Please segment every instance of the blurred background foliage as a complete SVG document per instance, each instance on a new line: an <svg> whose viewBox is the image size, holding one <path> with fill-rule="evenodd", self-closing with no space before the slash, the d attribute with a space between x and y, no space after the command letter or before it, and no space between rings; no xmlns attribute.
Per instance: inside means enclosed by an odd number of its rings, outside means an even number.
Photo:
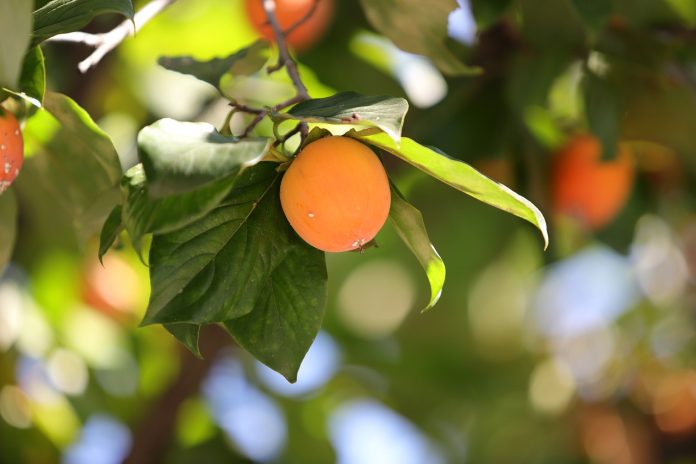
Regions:
<svg viewBox="0 0 696 464"><path fill-rule="evenodd" d="M696 388L693 281L696 270L696 183L696 1L686 0L463 0L449 18L448 48L476 75L445 77L427 57L405 53L372 28L357 0L337 0L333 22L323 40L299 56L302 74L314 98L345 90L404 96L412 103L404 134L456 156L530 198L543 209L550 223L551 247L546 253L530 225L465 197L393 159L384 160L405 196L422 210L433 242L448 265L448 279L438 307L423 315L417 313L429 294L419 268L388 225L378 238L379 247L360 254L329 255L330 301L324 328L306 358L296 384L290 384L211 331L201 336L205 360L195 360L159 327L137 328L148 300L147 270L127 242L98 264L96 237L84 245L74 231L72 216L52 192L62 185L29 162L15 186L21 210L18 242L12 262L0 281L0 457L2 463L118 463L127 457L132 462L473 463L696 463ZM137 162L135 139L138 129L160 117L223 123L227 104L211 86L156 66L160 55L191 55L200 59L227 55L257 39L240 0L179 0L85 76L75 66L89 51L71 44L44 45L50 89L72 96L113 140L124 168ZM595 133L611 160L619 142L630 149L636 168L635 184L624 208L606 226L592 231L575 218L553 214L550 184L553 156L574 133ZM230 81L227 96L270 103L293 94L284 77L249 77ZM60 143L50 117L34 117L26 129L33 140ZM120 18L104 16L89 26L88 31L109 30ZM29 158L38 150L28 142Z"/></svg>

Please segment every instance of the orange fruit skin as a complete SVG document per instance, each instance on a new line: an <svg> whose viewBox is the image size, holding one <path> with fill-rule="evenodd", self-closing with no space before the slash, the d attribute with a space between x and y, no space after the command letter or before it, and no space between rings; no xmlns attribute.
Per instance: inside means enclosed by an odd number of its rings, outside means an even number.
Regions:
<svg viewBox="0 0 696 464"><path fill-rule="evenodd" d="M320 0L311 17L286 37L286 44L297 51L303 51L308 49L318 42L327 30L334 13L334 0ZM312 8L314 0L276 0L276 16L282 29L286 30L306 16ZM269 41L274 42L275 38L272 28L268 23L263 5L263 0L246 0L245 4L248 16L252 24L259 34Z"/></svg>
<svg viewBox="0 0 696 464"><path fill-rule="evenodd" d="M359 249L374 238L385 223L389 213L391 198L389 182L385 171L379 159L371 149L356 140L345 137L331 136L316 141L306 146L290 165L281 182L280 193L281 204L288 221L301 238L314 247L327 252L341 252Z"/></svg>
<svg viewBox="0 0 696 464"><path fill-rule="evenodd" d="M13 114L0 108L0 194L6 190L10 186L17 176L22 168L24 157L24 151L22 133L18 122Z"/></svg>
<svg viewBox="0 0 696 464"><path fill-rule="evenodd" d="M552 186L553 206L555 214L564 214L577 217L590 229L595 230L607 225L623 207L631 192L634 176L634 164L629 152L624 148L619 148L619 152L613 160L603 162L601 144L597 138L591 135L580 135L573 138L556 154L552 169Z"/></svg>

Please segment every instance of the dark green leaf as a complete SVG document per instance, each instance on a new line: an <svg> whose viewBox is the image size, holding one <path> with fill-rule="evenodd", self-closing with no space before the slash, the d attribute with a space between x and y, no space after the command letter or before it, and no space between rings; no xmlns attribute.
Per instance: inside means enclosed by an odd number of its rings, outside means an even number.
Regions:
<svg viewBox="0 0 696 464"><path fill-rule="evenodd" d="M134 14L133 7L131 0L52 0L34 12L34 23L33 44L37 44L52 36L63 33L76 31L82 28L92 21L96 16L107 13L113 13L120 14L128 18L133 18Z"/></svg>
<svg viewBox="0 0 696 464"><path fill-rule="evenodd" d="M330 97L305 101L293 107L286 116L293 119L317 123L360 125L378 128L385 132L398 143L400 138L405 116L408 110L408 103L405 99L386 96L366 96L353 92L342 92Z"/></svg>
<svg viewBox="0 0 696 464"><path fill-rule="evenodd" d="M17 204L13 190L10 189L0 194L0 276L11 259L15 243L17 228Z"/></svg>
<svg viewBox="0 0 696 464"><path fill-rule="evenodd" d="M168 331L192 353L197 357L202 359L202 355L199 348L199 341L200 325L182 323L184 324L164 324L164 328Z"/></svg>
<svg viewBox="0 0 696 464"><path fill-rule="evenodd" d="M99 229L107 216L119 199L118 185L121 174L120 163L115 149L110 139L74 101L64 95L48 92L44 99L44 107L29 119L24 131L27 153L33 155L27 160L42 178L42 184L70 213L74 224L82 239L87 239L91 234Z"/></svg>
<svg viewBox="0 0 696 464"><path fill-rule="evenodd" d="M602 159L611 159L616 155L619 135L619 103L617 97L617 92L610 82L596 75L590 71L586 71L583 82L585 109L587 121L590 130L601 142L603 149Z"/></svg>
<svg viewBox="0 0 696 464"><path fill-rule="evenodd" d="M613 2L602 0L572 0L572 3L579 14L585 23L587 25L594 30L597 31L601 28L612 13L613 7Z"/></svg>
<svg viewBox="0 0 696 464"><path fill-rule="evenodd" d="M297 372L305 355L309 349L321 326L325 311L327 295L327 274L324 254L306 244L299 238L293 237L295 242L287 252L286 256L271 272L266 279L253 311L248 315L224 322L224 325L239 344L266 365L285 376L291 382L296 381ZM277 204L275 215L283 215L282 211Z"/></svg>
<svg viewBox="0 0 696 464"><path fill-rule="evenodd" d="M122 205L117 205L110 213L102 229L100 236L100 240L98 256L101 263L103 257L111 247L117 238L123 227L121 216L122 216Z"/></svg>
<svg viewBox="0 0 696 464"><path fill-rule="evenodd" d="M355 133L347 133L360 140L390 153L413 165L429 175L481 201L526 220L536 226L542 234L545 245L548 245L548 234L545 220L539 209L528 200L507 187L488 178L466 163L452 158L434 149L419 144L411 139L402 138L399 147L385 133L371 135Z"/></svg>
<svg viewBox="0 0 696 464"><path fill-rule="evenodd" d="M11 90L16 90L17 83L21 72L23 60L30 43L32 26L32 2L28 0L1 0L0 5L0 88L5 87Z"/></svg>
<svg viewBox="0 0 696 464"><path fill-rule="evenodd" d="M46 73L43 53L40 47L36 46L29 50L25 57L19 84L19 90L42 105L46 87Z"/></svg>
<svg viewBox="0 0 696 464"><path fill-rule="evenodd" d="M405 199L396 187L392 184L391 206L389 216L399 236L414 254L426 272L430 286L431 294L429 302L424 311L432 308L440 298L445 279L446 272L444 263L434 247L431 243L420 211L409 203Z"/></svg>
<svg viewBox="0 0 696 464"><path fill-rule="evenodd" d="M157 61L164 68L184 74L191 75L218 88L222 77L226 74L237 75L250 75L260 70L268 60L268 45L266 41L259 40L251 45L225 58L217 58L206 61L200 61L190 56L174 57L162 57Z"/></svg>
<svg viewBox="0 0 696 464"><path fill-rule="evenodd" d="M222 204L202 218L175 232L154 236L150 252L150 276L152 292L144 324L157 323L190 323L199 324L225 321L246 315L255 309L275 279L285 282L276 272L287 272L287 278L293 278L296 289L303 289L304 299L296 304L308 304L301 311L316 311L314 305L323 307L325 300L317 299L318 289L325 289L326 277L319 274L312 263L323 258L323 254L306 244L292 231L281 209L278 194L280 176L276 171L276 164L264 162L241 173L233 190Z"/></svg>
<svg viewBox="0 0 696 464"><path fill-rule="evenodd" d="M122 218L135 247L140 251L140 245L144 236L151 233L167 233L185 226L203 216L218 205L230 191L235 181L235 174L210 183L196 190L166 197L154 198L149 195L147 182L143 167L139 164L130 169L123 178L122 186L125 196Z"/></svg>
<svg viewBox="0 0 696 464"><path fill-rule="evenodd" d="M263 138L251 139L240 139L235 137L220 135L212 125L205 123L178 122L171 119L163 119L141 130L138 137L140 153L148 183L149 194L153 196L162 196L191 191L218 179L235 174L245 167L257 163L265 154L270 144L270 139Z"/></svg>
<svg viewBox="0 0 696 464"><path fill-rule="evenodd" d="M458 7L456 0L361 0L361 5L369 21L376 30L390 39L400 48L405 51L429 57L444 73L452 75L469 75L479 73L478 69L467 67L447 48L446 43L448 35L448 15Z"/></svg>

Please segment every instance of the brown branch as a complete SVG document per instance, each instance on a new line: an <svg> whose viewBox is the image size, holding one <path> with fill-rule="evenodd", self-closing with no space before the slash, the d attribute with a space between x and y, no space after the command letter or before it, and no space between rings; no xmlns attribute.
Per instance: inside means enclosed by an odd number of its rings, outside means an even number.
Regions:
<svg viewBox="0 0 696 464"><path fill-rule="evenodd" d="M299 20L286 30L282 29L275 14L276 8L275 0L257 0L263 2L263 7L269 24L273 30L279 52L279 58L278 63L266 69L269 74L285 67L296 91L296 95L289 99L272 107L256 108L234 101L230 103L232 110L255 115L239 137L247 137L259 123L267 116L272 116L293 105L310 99L309 93L300 76L297 64L290 54L285 38L310 18L316 12L319 0L314 1L309 11ZM304 141L308 133L307 123L300 122L297 129Z"/></svg>
<svg viewBox="0 0 696 464"><path fill-rule="evenodd" d="M269 69L269 73L285 67L288 75L292 81L298 96L300 96L305 100L310 98L307 90L300 77L298 68L296 63L291 56L287 45L285 41L285 34L281 27L275 14L276 8L275 0L259 0L263 1L263 5L269 24L273 30L280 57L277 65ZM301 23L304 18L297 22ZM298 25L296 24L289 29Z"/></svg>

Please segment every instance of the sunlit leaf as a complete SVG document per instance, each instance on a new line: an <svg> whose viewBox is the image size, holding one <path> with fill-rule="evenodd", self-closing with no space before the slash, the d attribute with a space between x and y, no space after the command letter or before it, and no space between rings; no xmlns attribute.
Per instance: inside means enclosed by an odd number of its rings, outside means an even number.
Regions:
<svg viewBox="0 0 696 464"><path fill-rule="evenodd" d="M293 107L285 117L308 122L336 124L359 125L379 128L387 134L398 143L400 138L405 116L408 110L408 103L405 99L386 96L366 96L353 92L342 92L329 97L305 101Z"/></svg>
<svg viewBox="0 0 696 464"><path fill-rule="evenodd" d="M51 0L34 12L33 43L37 44L48 38L58 34L76 31L87 25L97 16L107 13L114 13L122 15L128 18L132 18L134 14L133 6L131 0Z"/></svg>
<svg viewBox="0 0 696 464"><path fill-rule="evenodd" d="M191 75L218 88L222 77L227 74L236 75L249 75L259 71L268 60L268 43L260 40L247 47L242 49L235 53L224 58L216 58L202 62L191 56L171 57L161 57L157 62L164 68L184 74Z"/></svg>
<svg viewBox="0 0 696 464"><path fill-rule="evenodd" d="M27 0L1 0L0 5L0 88L5 87L11 90L16 90L17 83L20 75L25 54L29 46L32 27L32 2Z"/></svg>
<svg viewBox="0 0 696 464"><path fill-rule="evenodd" d="M405 51L426 56L431 59L437 67L446 74L455 75L470 75L480 73L478 69L466 66L450 50L446 44L448 33L448 15L458 7L457 0L361 0L361 4L368 20L377 31L390 39L400 48Z"/></svg>
<svg viewBox="0 0 696 464"><path fill-rule="evenodd" d="M545 245L548 245L548 233L545 219L537 207L528 200L507 187L488 178L466 163L452 158L434 149L419 144L409 138L402 138L398 147L388 135L381 133L371 134L348 133L360 140L390 153L413 165L429 175L481 201L526 220L536 226L542 234Z"/></svg>
<svg viewBox="0 0 696 464"><path fill-rule="evenodd" d="M138 143L141 158L147 179L149 194L155 196L170 195L190 191L210 183L215 180L235 174L245 167L257 163L264 155L270 145L270 139L262 138L251 138L239 139L235 137L220 135L212 124L204 123L179 122L171 119L163 119L141 130L138 137Z"/></svg>
<svg viewBox="0 0 696 464"><path fill-rule="evenodd" d="M72 100L64 95L48 92L44 99L44 109L39 110L29 121L24 131L27 152L32 156L26 162L31 163L41 177L43 186L69 211L73 222L82 239L86 239L101 226L105 218L119 199L118 185L121 175L121 168L117 153L110 139L94 122L87 113Z"/></svg>
<svg viewBox="0 0 696 464"><path fill-rule="evenodd" d="M446 272L444 263L429 239L422 215L419 210L405 200L396 187L392 184L391 206L389 216L399 236L413 253L425 271L430 285L431 293L429 302L423 311L430 309L436 304L441 295Z"/></svg>

